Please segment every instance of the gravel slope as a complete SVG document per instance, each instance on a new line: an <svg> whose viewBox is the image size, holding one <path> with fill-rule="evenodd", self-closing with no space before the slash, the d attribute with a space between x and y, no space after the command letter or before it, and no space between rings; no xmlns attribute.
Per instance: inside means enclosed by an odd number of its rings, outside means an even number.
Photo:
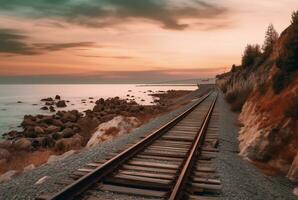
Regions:
<svg viewBox="0 0 298 200"><path fill-rule="evenodd" d="M218 103L220 114L220 131L219 135L220 143L220 152L218 157L216 160L216 165L220 174L223 185L223 194L221 199L230 200L274 200L272 199L285 200L298 199L298 198L292 195L293 186L285 177L271 177L263 175L255 166L244 160L237 154L238 150L238 142L237 137L238 133L238 129L235 125L238 116L229 110L229 105L224 101L222 93L219 96Z"/></svg>
<svg viewBox="0 0 298 200"><path fill-rule="evenodd" d="M140 138L140 137L150 133L168 122L180 114L192 105L195 102L193 102L181 108L157 118L138 128L128 135L124 135L113 140L105 142L97 147L86 149L77 154L70 156L62 161L58 161L54 163L41 166L36 169L21 175L8 182L0 184L0 200L31 200L43 193L52 193L59 190L61 186L54 183L60 180L67 179L70 174L77 169L82 167L86 164L96 160L100 160L106 158L110 152L114 152L123 148L128 144L137 142ZM117 195L109 193L105 193L101 199L131 199L132 197ZM36 181L45 176L50 176L43 184L38 185L34 185ZM197 90L189 97L194 98L200 96L203 90ZM140 199L139 197L135 199Z"/></svg>

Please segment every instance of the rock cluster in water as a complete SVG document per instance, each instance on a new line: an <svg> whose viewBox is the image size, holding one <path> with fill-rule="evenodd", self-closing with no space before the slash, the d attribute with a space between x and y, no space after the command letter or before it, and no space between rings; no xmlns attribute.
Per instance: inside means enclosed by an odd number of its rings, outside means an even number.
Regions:
<svg viewBox="0 0 298 200"><path fill-rule="evenodd" d="M0 160L4 159L8 160L10 156L10 152L23 150L26 151L33 151L45 148L52 148L57 151L64 152L74 149L78 149L86 144L93 134L96 127L100 124L108 121L119 115L126 117L140 117L160 113L166 110L166 106L162 105L146 106L140 105L133 101L127 101L116 97L114 98L104 99L102 98L97 100L92 110L87 110L83 113L76 110L66 111L59 111L52 115L25 115L21 125L23 129L22 131L11 131L3 135L6 140L0 144ZM57 107L65 105L62 103L58 103L62 101L56 96L55 100L51 98L42 99L41 101L55 103Z"/></svg>
<svg viewBox="0 0 298 200"><path fill-rule="evenodd" d="M65 100L61 100L61 99L60 95L56 95L55 98L50 97L41 99L42 102L45 102L44 106L40 108L42 109L40 110L49 110L51 112L56 112L55 106L57 108L62 108L67 107L66 101Z"/></svg>

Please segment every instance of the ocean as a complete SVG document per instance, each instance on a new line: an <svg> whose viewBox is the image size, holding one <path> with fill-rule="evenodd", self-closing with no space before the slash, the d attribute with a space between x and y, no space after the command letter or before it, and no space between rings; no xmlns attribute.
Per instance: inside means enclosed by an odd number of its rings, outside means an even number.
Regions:
<svg viewBox="0 0 298 200"><path fill-rule="evenodd" d="M56 95L60 95L62 100L69 100L68 106L65 108L56 110L71 110L75 109L82 111L93 108L94 103L89 102L101 98L105 98L116 97L132 99L131 96L134 96L136 102L145 105L151 105L154 99L148 91L150 90L154 92L160 91L164 91L173 89L178 90L194 90L198 88L196 86L176 85L152 85L148 86L129 84L83 84L79 85L0 85L0 135L10 130L18 130L18 127L22 121L24 115L33 114L31 115L40 114L53 114L48 111L44 111L40 109L45 103L40 101L43 98L50 97L54 98ZM86 100L86 103L82 103L82 99ZM95 98L90 100L89 97ZM127 97L128 94L131 97Z"/></svg>

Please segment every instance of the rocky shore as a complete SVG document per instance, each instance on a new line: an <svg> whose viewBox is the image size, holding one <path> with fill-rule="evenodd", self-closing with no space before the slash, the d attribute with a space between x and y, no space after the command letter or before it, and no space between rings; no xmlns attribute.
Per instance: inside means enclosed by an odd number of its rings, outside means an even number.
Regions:
<svg viewBox="0 0 298 200"><path fill-rule="evenodd" d="M87 146L95 146L106 140L128 133L135 128L147 122L151 119L161 114L171 110L179 105L173 103L172 99L186 95L192 91L170 91L153 94L156 98L154 105L138 105L134 100L121 99L118 97L94 100L94 108L81 112L74 110L60 110L56 112L56 108L67 107L68 102L57 95L53 98L49 97L40 100L46 104L41 109L46 109L54 113L50 115L25 115L21 125L22 131L11 131L3 135L4 141L0 143L0 175L10 170L15 170L16 173L24 170L33 168L51 160L72 150L79 150Z"/></svg>

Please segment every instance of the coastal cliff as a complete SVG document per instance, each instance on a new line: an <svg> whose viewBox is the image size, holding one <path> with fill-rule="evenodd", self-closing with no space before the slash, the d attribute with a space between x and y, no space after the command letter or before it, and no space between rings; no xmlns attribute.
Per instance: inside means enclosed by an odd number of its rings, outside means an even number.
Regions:
<svg viewBox="0 0 298 200"><path fill-rule="evenodd" d="M269 45L265 43L261 52L258 45L252 46L248 46L243 56L242 62L242 66L233 66L230 72L217 76L217 84L225 94L225 98L231 105L233 111L240 112L239 119L241 126L239 134L239 141L240 155L248 159L255 164L265 172L272 174L281 174L286 175L291 181L298 181L298 81L298 12L294 12L292 18L292 23L278 38L272 28L268 29L267 42L270 38L272 42L270 49L266 49Z"/></svg>

